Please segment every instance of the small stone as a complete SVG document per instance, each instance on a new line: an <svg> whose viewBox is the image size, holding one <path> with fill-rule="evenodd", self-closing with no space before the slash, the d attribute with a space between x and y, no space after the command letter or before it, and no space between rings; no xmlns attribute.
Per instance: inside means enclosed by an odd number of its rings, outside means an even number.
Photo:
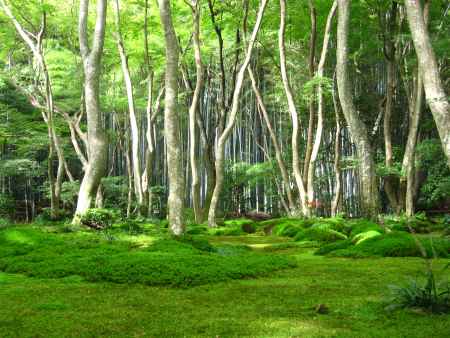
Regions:
<svg viewBox="0 0 450 338"><path fill-rule="evenodd" d="M319 314L327 314L329 313L329 309L327 305L323 304L320 304L315 307L315 312Z"/></svg>

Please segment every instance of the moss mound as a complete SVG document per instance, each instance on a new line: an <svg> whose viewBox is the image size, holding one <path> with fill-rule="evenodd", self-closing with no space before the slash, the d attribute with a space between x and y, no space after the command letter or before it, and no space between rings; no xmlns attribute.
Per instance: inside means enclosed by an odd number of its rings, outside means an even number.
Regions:
<svg viewBox="0 0 450 338"><path fill-rule="evenodd" d="M357 245L354 245L347 248L334 248L334 250L322 251L323 255L328 253L333 256L344 257L368 257L372 256L389 257L420 257L422 256L419 248L412 235L404 232L393 232L366 239ZM443 238L427 238L423 237L419 239L426 251L427 257L433 257L435 253L439 257L448 257L450 253L450 240Z"/></svg>
<svg viewBox="0 0 450 338"><path fill-rule="evenodd" d="M92 282L103 281L118 283L139 283L149 285L184 287L234 279L253 277L277 270L296 266L291 260L285 257L259 254L247 249L220 249L212 246L206 241L189 236L185 236L178 240L162 237L154 238L147 247L136 247L135 243L119 240L107 240L99 234L83 232L62 234L48 233L36 228L21 228L17 227L0 230L0 271L11 273L21 273L28 276L44 278L61 278L75 275Z"/></svg>
<svg viewBox="0 0 450 338"><path fill-rule="evenodd" d="M328 226L313 226L313 227L303 230L297 233L297 234L294 238L295 241L312 241L323 242L328 243L347 239L346 235L335 230Z"/></svg>

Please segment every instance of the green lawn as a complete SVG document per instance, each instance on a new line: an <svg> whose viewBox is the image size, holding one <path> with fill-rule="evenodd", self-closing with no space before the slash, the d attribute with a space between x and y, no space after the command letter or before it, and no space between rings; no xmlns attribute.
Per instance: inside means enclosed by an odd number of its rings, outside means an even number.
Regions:
<svg viewBox="0 0 450 338"><path fill-rule="evenodd" d="M258 278L230 280L186 288L147 286L139 283L129 284L118 284L101 281L93 283L76 276L54 279L41 279L15 274L0 273L0 337L198 337L450 337L450 315L432 315L410 310L385 311L383 300L388 295L387 286L393 283L402 283L415 276L424 265L420 258L367 258L363 259L333 258L312 255L311 248L291 248L275 251L267 251L263 249L281 241L279 237L251 236L229 237L211 236L211 240L214 245L225 243L248 244L257 252L253 254L294 259L298 266L264 274ZM315 307L319 304L325 304L329 309L329 314L316 314ZM435 264L438 269L445 266L450 260L442 259Z"/></svg>

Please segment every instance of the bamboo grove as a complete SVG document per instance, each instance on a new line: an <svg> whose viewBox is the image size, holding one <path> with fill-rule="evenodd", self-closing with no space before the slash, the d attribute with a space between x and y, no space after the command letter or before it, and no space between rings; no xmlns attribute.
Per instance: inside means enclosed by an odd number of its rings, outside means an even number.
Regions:
<svg viewBox="0 0 450 338"><path fill-rule="evenodd" d="M96 0L63 1L49 0L0 0L0 216L29 221L44 213L50 218L73 217L74 224L90 208L114 208L130 217L168 217L172 234L181 235L187 221L206 222L214 228L224 216L258 212L309 217L342 214L352 217L376 218L379 213L404 213L411 215L420 210L448 210L450 195L449 28L449 5L447 1L329 0Z"/></svg>

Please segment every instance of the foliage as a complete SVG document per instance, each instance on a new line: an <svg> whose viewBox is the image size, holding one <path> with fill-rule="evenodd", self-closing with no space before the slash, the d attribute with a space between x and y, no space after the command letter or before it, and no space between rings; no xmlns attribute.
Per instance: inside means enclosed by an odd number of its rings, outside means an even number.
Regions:
<svg viewBox="0 0 450 338"><path fill-rule="evenodd" d="M10 196L7 194L0 193L0 217L8 217L12 215L12 212L14 208L14 199Z"/></svg>
<svg viewBox="0 0 450 338"><path fill-rule="evenodd" d="M429 139L421 142L417 147L420 168L427 171L427 175L425 181L420 189L419 202L421 206L428 208L439 208L439 205L447 201L450 197L450 169L443 153L442 147L440 141L437 139Z"/></svg>
<svg viewBox="0 0 450 338"><path fill-rule="evenodd" d="M388 310L392 310L400 308L419 308L432 313L446 313L450 312L450 282L446 281L439 283L436 280L435 274L432 269L425 274L425 280L411 280L409 284L401 286L397 285L390 285L391 294L390 305L386 306Z"/></svg>
<svg viewBox="0 0 450 338"><path fill-rule="evenodd" d="M368 230L370 231L363 232L356 235L352 238L352 242L356 245L357 245L371 238L378 237L376 236L381 236L381 233L377 231L373 230Z"/></svg>
<svg viewBox="0 0 450 338"><path fill-rule="evenodd" d="M96 208L92 208L87 210L86 214L81 215L80 221L84 225L94 229L105 229L110 227L117 216L117 212L109 209Z"/></svg>

